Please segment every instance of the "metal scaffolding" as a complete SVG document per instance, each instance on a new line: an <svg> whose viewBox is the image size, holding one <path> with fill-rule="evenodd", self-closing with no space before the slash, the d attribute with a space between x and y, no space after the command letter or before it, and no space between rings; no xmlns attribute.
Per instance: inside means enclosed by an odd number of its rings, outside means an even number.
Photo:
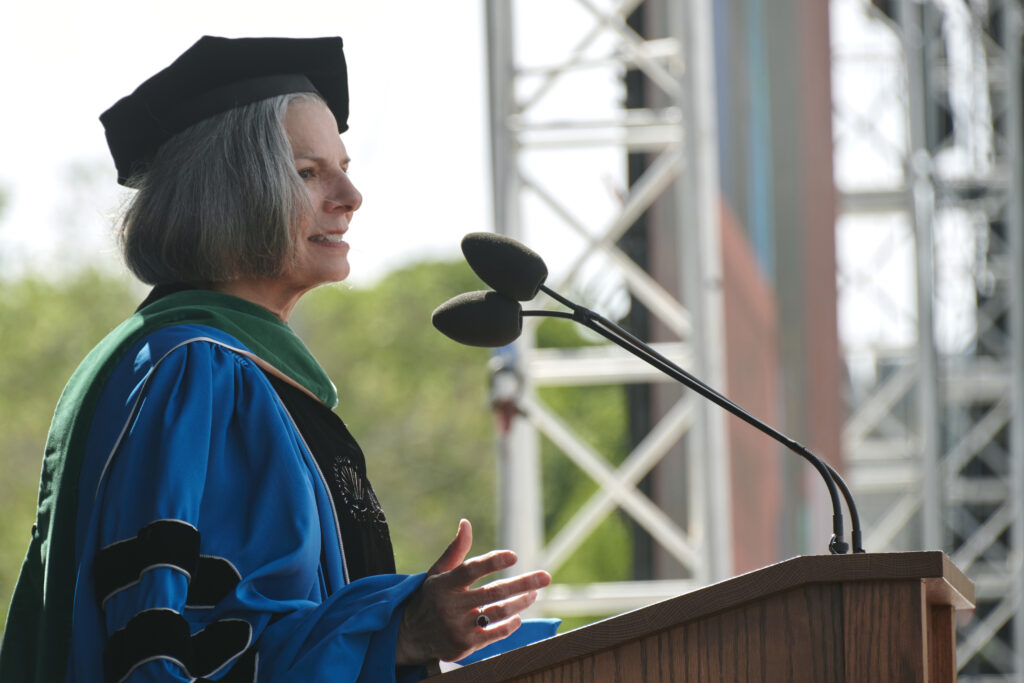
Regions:
<svg viewBox="0 0 1024 683"><path fill-rule="evenodd" d="M487 0L495 230L525 242L554 264L550 287L567 295L586 289L595 268L643 304L674 338L655 348L715 386L724 386L718 221L717 155L711 0L682 3L663 0L569 0L534 3ZM543 567L555 573L609 514L620 508L685 570L678 580L554 586L546 590L537 611L563 616L609 614L667 598L730 575L728 470L723 414L686 393L618 466L589 444L537 395L540 387L662 382L666 379L616 347L599 346L571 349L535 348L536 318L528 318L522 339L495 356L495 401L515 409L501 440L501 542L517 551L523 568ZM675 262L687 278L678 291L669 291L620 249L617 241L656 200L672 195L670 220L685 232ZM557 530L543 529L539 453L541 434L598 485L596 492ZM687 489L678 493L687 506L684 521L669 515L638 488L638 484L681 439L686 445ZM628 69L640 70L664 105L629 110L622 108L622 78ZM632 29L627 18L643 4L659 16L665 34L653 40ZM536 19L567 27L560 45L536 45L525 28ZM626 189L622 171L628 152L644 151L654 160L639 179ZM579 184L594 178L589 190L575 193L561 184L570 176ZM615 191L601 192L611 182ZM580 80L592 85L581 91Z"/></svg>
<svg viewBox="0 0 1024 683"><path fill-rule="evenodd" d="M849 416L842 437L844 457L863 514L868 551L942 548L976 584L978 608L973 620L960 628L957 654L961 681L1024 681L1024 615L1020 612L1024 585L1024 334L1022 184L1021 54L1022 12L1020 0L831 0L836 180L843 199L837 225L840 333L847 368Z"/></svg>
<svg viewBox="0 0 1024 683"><path fill-rule="evenodd" d="M1024 566L1024 234L1021 64L1022 8L1019 0L831 0L836 183L843 197L836 226L840 320L849 414L842 433L843 455L862 511L868 551L942 548L977 584L978 612L960 631L958 654L962 681L1024 680ZM584 288L594 264L623 287L675 336L658 350L716 386L725 387L719 276L716 124L711 37L711 1L569 0L545 3L487 2L496 230L526 242L547 258L562 257L550 286L566 294ZM648 368L608 347L536 349L532 318L520 343L496 356L495 392L519 411L502 438L502 540L519 552L522 565L556 571L611 512L621 508L685 569L685 577L674 581L551 587L539 611L561 615L614 613L701 586L730 574L730 523L723 415L685 394L622 462L615 466L537 396L542 387L665 381ZM618 248L619 238L657 198L669 195L685 235L674 258L687 279L669 292ZM539 452L542 435L599 485L596 493L557 531L543 528ZM688 442L685 522L666 514L636 485L680 439ZM644 175L595 214L595 192L575 196L562 185L567 176L619 180L627 153L643 150L654 158ZM576 12L558 46L530 44L527 11ZM627 69L640 69L665 105L623 110L618 87ZM626 19L643 4L664 18L665 35L652 40L633 31ZM603 106L580 96L573 82L596 76L607 88ZM577 169L550 160L554 152L585 152Z"/></svg>

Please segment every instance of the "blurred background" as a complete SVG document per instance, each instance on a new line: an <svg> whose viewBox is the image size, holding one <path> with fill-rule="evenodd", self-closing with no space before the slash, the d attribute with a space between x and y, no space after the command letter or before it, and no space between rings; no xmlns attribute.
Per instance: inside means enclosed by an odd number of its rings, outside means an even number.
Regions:
<svg viewBox="0 0 1024 683"><path fill-rule="evenodd" d="M430 311L453 294L484 287L461 261L457 242L467 231L494 230L522 240L547 260L550 286L613 319L842 471L858 500L868 552L941 548L977 584L977 612L957 629L960 681L1024 681L1024 510L1024 325L1022 219L1022 10L1020 0L618 0L305 2L300 12L265 2L63 3L5 6L0 27L0 78L8 95L0 121L0 463L0 620L28 544L45 431L64 383L84 354L146 294L120 266L110 234L121 195L97 116L202 36L344 36L353 110L345 140L364 202L350 231L352 278L304 297L291 321L340 388L340 412L366 452L370 475L390 520L400 571L420 571L434 560L463 516L473 520L478 551L500 543L555 577L535 612L562 617L566 629L797 555L827 552L831 514L818 473L765 437L563 320L528 325L520 342L494 352L455 345L430 328Z"/></svg>

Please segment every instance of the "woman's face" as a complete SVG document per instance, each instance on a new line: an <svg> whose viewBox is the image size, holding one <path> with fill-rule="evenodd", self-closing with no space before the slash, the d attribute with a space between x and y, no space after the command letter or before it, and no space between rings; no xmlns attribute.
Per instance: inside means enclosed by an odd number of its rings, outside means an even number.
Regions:
<svg viewBox="0 0 1024 683"><path fill-rule="evenodd" d="M360 206L362 197L347 175L349 160L345 147L338 134L336 120L328 108L320 101L296 101L289 106L282 122L292 147L295 167L309 194L312 212L302 224L296 227L294 257L286 263L281 279L292 288L301 292L325 283L341 281L348 276L350 268L347 258L350 245L341 239L348 229L354 213Z"/></svg>

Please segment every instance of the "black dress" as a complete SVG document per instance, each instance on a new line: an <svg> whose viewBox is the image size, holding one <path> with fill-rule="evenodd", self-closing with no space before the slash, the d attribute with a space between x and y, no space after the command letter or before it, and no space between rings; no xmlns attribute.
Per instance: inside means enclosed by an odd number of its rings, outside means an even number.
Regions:
<svg viewBox="0 0 1024 683"><path fill-rule="evenodd" d="M350 580L378 574L395 573L393 550L385 515L367 478L364 455L340 417L320 402L294 386L270 374L265 373L293 419L324 476L334 503L343 542L345 559Z"/></svg>

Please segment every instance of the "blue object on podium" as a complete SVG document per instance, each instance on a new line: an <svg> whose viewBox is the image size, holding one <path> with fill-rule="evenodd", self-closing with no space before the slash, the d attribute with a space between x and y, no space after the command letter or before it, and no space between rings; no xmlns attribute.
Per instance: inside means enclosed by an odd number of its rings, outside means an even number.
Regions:
<svg viewBox="0 0 1024 683"><path fill-rule="evenodd" d="M479 650L456 662L462 666L524 646L554 636L561 623L561 619L555 618L539 618L537 619L524 619L522 624L514 633Z"/></svg>

